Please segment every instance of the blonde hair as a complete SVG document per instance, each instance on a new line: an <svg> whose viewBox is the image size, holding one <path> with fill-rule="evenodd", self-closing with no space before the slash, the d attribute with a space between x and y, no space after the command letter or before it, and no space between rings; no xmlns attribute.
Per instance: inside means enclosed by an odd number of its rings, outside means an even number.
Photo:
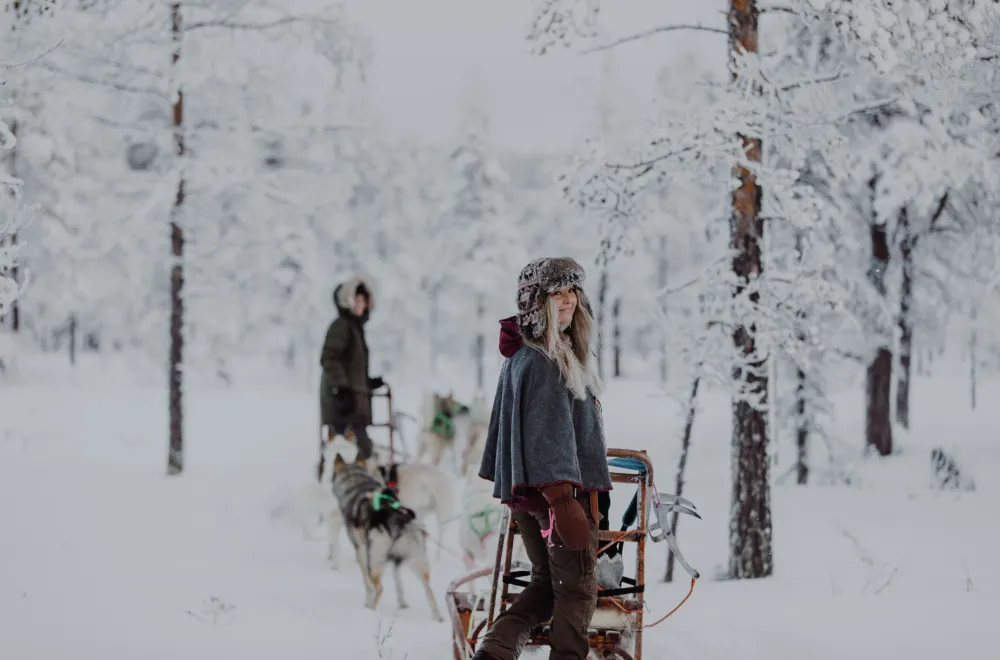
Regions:
<svg viewBox="0 0 1000 660"><path fill-rule="evenodd" d="M569 391L577 398L583 400L587 399L587 390L596 397L600 395L602 387L599 377L592 369L591 339L594 321L592 316L582 303L582 295L577 291L578 301L574 316L566 333L561 330L558 317L558 303L551 295L545 307L545 333L541 341L528 341L556 363Z"/></svg>

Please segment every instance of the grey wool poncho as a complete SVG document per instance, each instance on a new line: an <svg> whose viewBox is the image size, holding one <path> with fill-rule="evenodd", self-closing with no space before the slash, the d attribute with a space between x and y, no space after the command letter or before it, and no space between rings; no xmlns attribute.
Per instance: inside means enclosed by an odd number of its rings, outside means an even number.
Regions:
<svg viewBox="0 0 1000 660"><path fill-rule="evenodd" d="M494 483L494 496L506 504L524 505L532 499L533 492L550 485L569 482L582 492L609 492L612 488L608 466L601 414L594 396L588 392L586 400L576 399L565 385L557 365L539 350L529 345L522 345L504 364L500 374L479 476Z"/></svg>

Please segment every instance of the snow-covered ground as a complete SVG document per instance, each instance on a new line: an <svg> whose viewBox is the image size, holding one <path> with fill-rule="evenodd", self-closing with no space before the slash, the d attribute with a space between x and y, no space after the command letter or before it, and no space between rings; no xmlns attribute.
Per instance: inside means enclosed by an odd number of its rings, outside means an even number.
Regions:
<svg viewBox="0 0 1000 660"><path fill-rule="evenodd" d="M450 657L449 628L425 615L416 581L406 579L411 610L395 612L395 592L389 587L377 614L364 609L361 577L349 561L336 573L325 565L325 544L307 537L293 515L275 515L309 484L315 461L316 392L280 375L227 389L201 382L188 391L187 464L183 477L166 478L166 393L161 384L85 356L76 370L22 363L18 384L0 383L0 659L41 660L68 657L125 660L240 658L445 660ZM646 660L791 660L995 658L996 651L989 624L1000 609L1000 486L999 411L993 407L1000 385L985 383L980 390L981 411L969 413L964 382L916 380L913 436L899 439L902 455L860 465L854 486L774 487L775 577L764 581L715 582L711 575L726 561L729 487L729 406L722 397L706 396L699 415L685 494L696 503L705 520L684 519L679 534L686 555L705 575L687 604L672 618L646 633ZM634 382L613 384L603 401L611 445L646 448L655 459L661 490L672 491L680 425L675 404L650 397L651 387ZM979 488L973 493L938 493L927 488L930 446L953 448ZM649 612L657 619L683 597L687 582L659 585L665 550L656 545L647 559ZM861 390L855 386L837 397L838 432L860 451L863 426ZM445 585L464 568L448 554L434 566L434 583L442 599ZM793 456L782 442L775 474L785 472ZM415 392L400 387L400 405L413 413Z"/></svg>

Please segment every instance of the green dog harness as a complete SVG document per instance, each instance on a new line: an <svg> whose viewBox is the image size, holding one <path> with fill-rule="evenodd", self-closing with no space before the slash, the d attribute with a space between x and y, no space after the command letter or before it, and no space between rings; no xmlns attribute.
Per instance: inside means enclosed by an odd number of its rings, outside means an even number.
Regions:
<svg viewBox="0 0 1000 660"><path fill-rule="evenodd" d="M501 510L494 505L487 505L482 509L469 515L468 520L470 528L480 541L481 541L499 525L501 516Z"/></svg>
<svg viewBox="0 0 1000 660"><path fill-rule="evenodd" d="M441 412L436 414L429 429L434 433L451 440L454 436L454 422L452 416L444 412Z"/></svg>
<svg viewBox="0 0 1000 660"><path fill-rule="evenodd" d="M390 508L394 510L397 510L401 508L401 504L397 498L392 495L382 492L384 493L375 493L372 500L374 512L382 509L384 503Z"/></svg>

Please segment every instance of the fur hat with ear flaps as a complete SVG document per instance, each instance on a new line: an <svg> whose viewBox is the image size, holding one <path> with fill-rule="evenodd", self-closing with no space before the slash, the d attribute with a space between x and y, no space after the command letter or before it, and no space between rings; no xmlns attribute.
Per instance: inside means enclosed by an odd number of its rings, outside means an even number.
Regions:
<svg viewBox="0 0 1000 660"><path fill-rule="evenodd" d="M585 271L574 259L567 257L541 258L532 261L522 269L518 279L517 303L518 307L517 324L522 337L529 340L541 340L546 334L546 307L549 295L564 288L574 288L577 292L579 303L588 313L592 313L590 304L582 287L585 279Z"/></svg>
<svg viewBox="0 0 1000 660"><path fill-rule="evenodd" d="M345 310L349 310L353 309L355 296L359 294L365 295L368 300L368 305L367 312L373 311L375 307L375 297L373 289L367 281L360 277L352 277L336 287L333 293L333 300L338 309Z"/></svg>

